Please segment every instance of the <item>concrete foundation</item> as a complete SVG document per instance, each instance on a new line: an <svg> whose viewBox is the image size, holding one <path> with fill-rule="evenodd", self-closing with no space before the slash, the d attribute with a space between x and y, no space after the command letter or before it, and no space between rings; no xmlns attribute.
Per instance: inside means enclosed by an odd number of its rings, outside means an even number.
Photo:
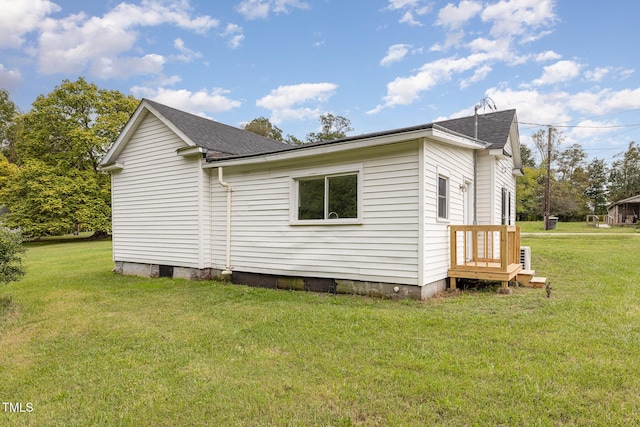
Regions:
<svg viewBox="0 0 640 427"><path fill-rule="evenodd" d="M114 271L119 274L146 277L161 277L178 278L190 280L208 280L219 279L221 275L221 271L216 269L209 268L203 269L184 267L180 267L152 264L134 263L130 262L116 261Z"/></svg>
<svg viewBox="0 0 640 427"><path fill-rule="evenodd" d="M232 283L264 288L318 292L361 295L380 298L425 300L431 297L436 293L445 290L447 286L447 278L422 286L364 281L306 277L284 276L234 271L230 279ZM120 274L147 277L167 277L194 280L224 280L222 270L208 268L204 269L116 261L114 271Z"/></svg>

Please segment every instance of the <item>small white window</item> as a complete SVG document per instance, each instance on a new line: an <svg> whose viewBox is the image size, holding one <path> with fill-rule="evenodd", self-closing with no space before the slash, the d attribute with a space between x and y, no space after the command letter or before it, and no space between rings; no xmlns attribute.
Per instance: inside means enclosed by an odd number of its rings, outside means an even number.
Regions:
<svg viewBox="0 0 640 427"><path fill-rule="evenodd" d="M449 181L446 177L440 176L438 178L438 193L437 191L438 202L437 206L438 212L438 217L444 219L448 219L448 193Z"/></svg>
<svg viewBox="0 0 640 427"><path fill-rule="evenodd" d="M295 209L296 221L302 222L315 221L338 222L352 222L359 219L359 172L355 172L309 177L302 177L294 180L297 187L297 196Z"/></svg>

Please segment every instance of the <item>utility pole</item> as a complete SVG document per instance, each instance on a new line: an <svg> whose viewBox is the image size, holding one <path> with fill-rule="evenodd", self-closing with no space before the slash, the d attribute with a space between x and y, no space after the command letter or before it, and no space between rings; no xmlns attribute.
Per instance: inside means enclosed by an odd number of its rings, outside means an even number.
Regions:
<svg viewBox="0 0 640 427"><path fill-rule="evenodd" d="M550 124L548 127L548 136L547 159L547 173L545 191L545 205L544 222L545 230L549 230L550 204L550 191L551 169L551 158L552 138L553 128Z"/></svg>

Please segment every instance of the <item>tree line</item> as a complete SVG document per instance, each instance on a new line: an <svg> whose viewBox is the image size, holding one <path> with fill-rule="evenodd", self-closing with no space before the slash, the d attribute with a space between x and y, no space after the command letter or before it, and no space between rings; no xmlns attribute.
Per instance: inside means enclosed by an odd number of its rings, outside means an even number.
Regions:
<svg viewBox="0 0 640 427"><path fill-rule="evenodd" d="M111 230L111 198L109 174L99 170L100 162L139 104L139 100L118 91L102 89L81 77L74 81L65 80L49 94L38 96L27 113L21 112L4 89L0 89L0 215L2 226L20 229L25 237L30 239L82 230L93 230L100 237ZM551 213L565 220L583 220L586 214L605 214L608 203L640 194L640 145L630 142L626 151L617 155L610 165L601 159L587 160L588 156L579 144L563 148L563 135L553 131L551 149ZM538 155L522 144L524 176L518 178L516 209L519 221L543 218L546 173L548 158L548 129L542 129L531 136ZM314 143L343 138L353 130L348 119L328 113L319 117L319 131L307 134L304 140L288 135L264 117L253 119L242 127L248 131L290 144Z"/></svg>
<svg viewBox="0 0 640 427"><path fill-rule="evenodd" d="M564 220L583 221L587 215L602 215L607 213L607 207L610 203L640 194L640 145L633 141L629 143L626 150L614 156L614 161L608 164L602 159L596 158L589 160L586 151L578 144L573 144L563 149L564 137L561 132L551 130L551 150L549 150L549 129L541 129L532 135L533 145L537 151L537 155L524 144L521 149L524 171L524 176L517 178L517 201L516 205L518 220L535 220L542 219L544 215L545 186L550 152L550 213Z"/></svg>
<svg viewBox="0 0 640 427"><path fill-rule="evenodd" d="M109 174L99 170L100 161L118 136L139 104L140 100L115 90L103 89L81 77L74 81L65 80L47 95L38 95L28 113L21 112L11 99L7 90L0 88L0 221L3 226L20 230L25 238L33 239L49 235L59 235L73 231L87 230L94 231L94 237L105 236L111 229L111 184ZM300 144L343 138L352 129L348 119L330 114L320 115L321 131L309 133L304 141L290 135L283 137L281 130L262 117L249 121L244 129L285 143Z"/></svg>

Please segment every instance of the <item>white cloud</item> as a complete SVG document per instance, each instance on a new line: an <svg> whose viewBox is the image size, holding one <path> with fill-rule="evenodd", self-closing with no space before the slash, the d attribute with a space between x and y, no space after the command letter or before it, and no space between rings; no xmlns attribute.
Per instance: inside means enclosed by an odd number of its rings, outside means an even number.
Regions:
<svg viewBox="0 0 640 427"><path fill-rule="evenodd" d="M289 13L290 9L307 9L310 7L307 3L297 0L243 0L236 8L237 12L244 16L246 20L263 19L268 17L270 13Z"/></svg>
<svg viewBox="0 0 640 427"><path fill-rule="evenodd" d="M611 68L609 67L597 67L593 70L589 70L585 72L585 78L590 81L597 82L599 82L611 72Z"/></svg>
<svg viewBox="0 0 640 427"><path fill-rule="evenodd" d="M186 62L191 62L195 58L201 58L202 54L198 51L194 51L186 47L182 38L178 38L174 40L174 46L177 50L181 52L181 54L177 56L177 59Z"/></svg>
<svg viewBox="0 0 640 427"><path fill-rule="evenodd" d="M499 100L500 109L517 108L519 121L525 123L528 128L535 124L539 124L541 126L574 122L581 117L590 116L601 116L615 112L640 108L640 88L619 90L605 89L597 91L585 91L574 93L559 91L544 92L538 89L532 89L514 90L510 88L493 88L486 91L495 100ZM587 119L583 119L578 122L587 123ZM585 134L587 130L580 131ZM467 110L464 115L469 115ZM575 136L581 133L574 133Z"/></svg>
<svg viewBox="0 0 640 427"><path fill-rule="evenodd" d="M230 99L227 95L230 91L220 88L214 88L209 91L205 89L194 92L183 89L176 90L163 88L154 88L138 86L133 86L130 91L137 97L151 99L178 109L207 117L207 113L219 113L228 111L240 107L241 102L236 100Z"/></svg>
<svg viewBox="0 0 640 427"><path fill-rule="evenodd" d="M15 88L19 83L21 83L23 79L20 71L15 69L11 70L5 68L3 64L0 64L0 87L7 89Z"/></svg>
<svg viewBox="0 0 640 427"><path fill-rule="evenodd" d="M424 0L389 0L388 10L395 11L400 11L404 13L398 22L414 26L422 26L423 24L416 19L415 16L420 16L428 14L431 10L431 6L427 4L426 5Z"/></svg>
<svg viewBox="0 0 640 427"><path fill-rule="evenodd" d="M475 70L473 75L470 78L462 80L460 84L461 89L463 89L471 85L471 84L479 82L485 80L488 75L492 70L492 67L488 65L483 65Z"/></svg>
<svg viewBox="0 0 640 427"><path fill-rule="evenodd" d="M479 2L467 0L462 0L457 7L451 3L448 4L439 11L436 24L446 27L451 30L456 30L460 28L469 20L478 14L482 9L482 4Z"/></svg>
<svg viewBox="0 0 640 427"><path fill-rule="evenodd" d="M512 37L517 35L530 39L533 35L532 31L539 28L548 26L556 21L556 17L553 11L555 0L501 0L485 7L481 14L482 21L492 23L491 34L495 37Z"/></svg>
<svg viewBox="0 0 640 427"><path fill-rule="evenodd" d="M603 136L604 135L609 134L613 131L612 126L618 126L619 124L616 120L610 121L596 121L588 119L579 121L570 131L570 137L573 139L582 140L586 140Z"/></svg>
<svg viewBox="0 0 640 427"><path fill-rule="evenodd" d="M142 57L117 57L111 58L107 57L99 58L93 62L89 71L90 75L94 76L101 79L108 79L112 78L125 79L132 76L139 75L159 75L162 71L166 60L163 56L155 54L149 54Z"/></svg>
<svg viewBox="0 0 640 427"><path fill-rule="evenodd" d="M122 77L117 74L108 71L100 71L100 67L105 64L112 69L120 71L120 67L108 64L128 63L133 66L132 71L139 70L142 75L158 71L162 68L153 67L160 64L159 55L151 53L138 56L120 57L127 52L134 52L138 38L137 27L170 24L199 33L204 33L209 29L218 25L218 21L208 16L191 17L188 12L188 3L183 1L163 2L152 0L143 0L140 5L122 3L101 17L88 17L82 13L60 19L46 18L41 25L38 67L41 74L68 73L80 73L87 69L91 71L93 76ZM134 74L125 70L125 77Z"/></svg>
<svg viewBox="0 0 640 427"><path fill-rule="evenodd" d="M389 0L389 4L388 8L391 10L395 10L402 9L410 7L410 8L414 8L418 6L419 4L419 0Z"/></svg>
<svg viewBox="0 0 640 427"><path fill-rule="evenodd" d="M552 51L540 53L519 53L516 42L524 43L538 38L549 33L549 29L555 25L557 18L554 12L555 0L498 0L488 4L475 0L460 0L456 3L449 3L440 9L435 24L447 30L445 39L430 46L430 52L443 52L452 47L469 49L466 57L453 56L439 59L423 65L416 73L407 77L398 77L387 84L387 93L380 104L367 113L374 114L385 108L401 105L408 105L416 101L422 93L453 78L460 78L458 86L462 89L486 79L495 67L495 63L502 63L511 66L521 65L534 60L540 62L560 59L560 55ZM543 76L536 80L536 84L548 84L561 81L577 76L582 66L574 61L549 67ZM388 10L414 11L422 3L418 0L389 0ZM477 16L486 28L474 28L475 39L465 43L465 26ZM389 51L384 63L390 63L394 57Z"/></svg>
<svg viewBox="0 0 640 427"><path fill-rule="evenodd" d="M396 44L389 47L386 56L379 63L384 66L392 64L392 63L401 61L408 53L411 46L406 44Z"/></svg>
<svg viewBox="0 0 640 427"><path fill-rule="evenodd" d="M304 83L296 85L281 86L271 91L270 94L256 101L256 105L262 107L266 108L272 111L271 121L277 124L283 121L295 119L299 120L316 117L320 114L319 105L326 102L335 92L338 86L331 83ZM307 104L314 104L310 108Z"/></svg>
<svg viewBox="0 0 640 427"><path fill-rule="evenodd" d="M541 53L540 53L535 56L535 61L538 62L543 62L553 60L559 60L561 57L561 55L553 51L546 51Z"/></svg>
<svg viewBox="0 0 640 427"><path fill-rule="evenodd" d="M566 60L555 62L557 63L544 67L543 75L539 78L534 80L532 84L539 85L545 85L558 83L570 80L578 76L582 67L582 65L574 61Z"/></svg>
<svg viewBox="0 0 640 427"><path fill-rule="evenodd" d="M383 99L384 102L372 110L368 111L369 114L375 114L385 108L400 105L406 105L410 104L416 100L421 92L429 90L441 82L449 80L453 75L462 73L473 69L477 67L483 67L486 63L492 59L492 54L482 53L477 53L464 58L445 58L423 65L417 74L407 77L399 77L387 84L387 94ZM479 77L489 70L485 66L477 77Z"/></svg>
<svg viewBox="0 0 640 427"><path fill-rule="evenodd" d="M4 0L0 2L0 9L2 12L0 15L0 48L20 48L24 42L23 36L38 29L42 21L47 15L60 10L59 6L48 0Z"/></svg>
<svg viewBox="0 0 640 427"><path fill-rule="evenodd" d="M623 80L629 77L636 72L635 71L634 69L623 69L619 71L619 73L622 80Z"/></svg>
<svg viewBox="0 0 640 427"><path fill-rule="evenodd" d="M228 46L234 49L238 48L241 44L244 39L243 28L236 24L231 24L231 23L226 26L226 29L222 35L229 38L228 43L227 41Z"/></svg>

